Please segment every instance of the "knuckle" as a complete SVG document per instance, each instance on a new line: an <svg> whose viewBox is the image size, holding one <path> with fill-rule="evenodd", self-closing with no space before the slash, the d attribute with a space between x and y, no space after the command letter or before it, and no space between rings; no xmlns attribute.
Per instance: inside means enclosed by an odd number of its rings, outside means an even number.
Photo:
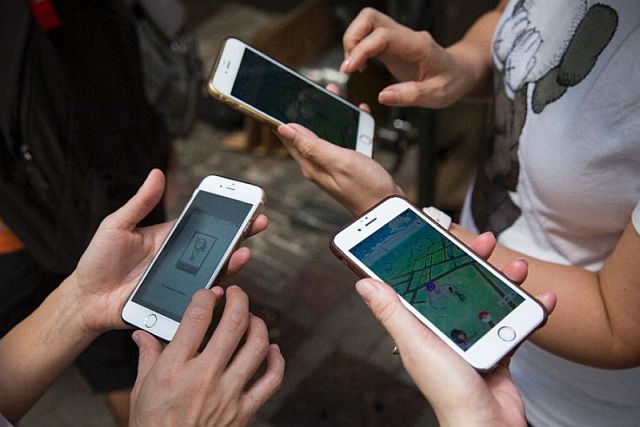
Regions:
<svg viewBox="0 0 640 427"><path fill-rule="evenodd" d="M254 332L252 336L247 342L253 355L259 360L265 359L269 351L269 345L268 331L266 325L263 320L258 317L251 315L251 327Z"/></svg>
<svg viewBox="0 0 640 427"><path fill-rule="evenodd" d="M348 155L342 156L339 163L335 165L338 172L342 175L347 176L353 174L353 171L357 171L362 168L361 159L355 152L353 153L349 152Z"/></svg>
<svg viewBox="0 0 640 427"><path fill-rule="evenodd" d="M231 426L232 425L243 425L245 422L239 422L242 418L240 411L240 406L237 400L231 400L226 406L219 418L220 423L219 425Z"/></svg>
<svg viewBox="0 0 640 427"><path fill-rule="evenodd" d="M360 15L363 17L367 18L371 18L375 16L378 13L377 10L372 7L366 7L361 11Z"/></svg>
<svg viewBox="0 0 640 427"><path fill-rule="evenodd" d="M344 47L350 48L352 44L353 44L351 40L352 38L349 33L349 31L346 31L342 37L342 42Z"/></svg>
<svg viewBox="0 0 640 427"><path fill-rule="evenodd" d="M111 227L115 221L115 217L116 213L114 212L110 214L103 218L99 225L99 228L103 229Z"/></svg>
<svg viewBox="0 0 640 427"><path fill-rule="evenodd" d="M255 358L255 359L260 360L264 359L267 355L269 350L269 342L266 336L260 336L256 337L246 344L251 347L249 349L251 353Z"/></svg>
<svg viewBox="0 0 640 427"><path fill-rule="evenodd" d="M173 388L175 375L174 371L171 367L167 366L166 368L156 372L155 378L159 389L168 390Z"/></svg>
<svg viewBox="0 0 640 427"><path fill-rule="evenodd" d="M425 30L421 30L423 31L419 31L415 34L422 39L421 41L422 43L426 43L428 45L434 42L433 37L430 32L429 32Z"/></svg>
<svg viewBox="0 0 640 427"><path fill-rule="evenodd" d="M236 332L243 332L247 329L248 323L248 314L246 311L236 308L235 308L227 313L225 321L226 327L230 330Z"/></svg>
<svg viewBox="0 0 640 427"><path fill-rule="evenodd" d="M315 151L313 145L306 141L305 141L300 140L298 144L298 150L303 158L307 160L314 160L315 156Z"/></svg>
<svg viewBox="0 0 640 427"><path fill-rule="evenodd" d="M268 373L265 379L269 390L271 390L271 395L282 386L284 378L284 369L280 369L278 370L272 371Z"/></svg>
<svg viewBox="0 0 640 427"><path fill-rule="evenodd" d="M397 310L398 305L395 300L397 296L387 295L387 297L375 302L370 306L374 314L383 324L388 322L395 314Z"/></svg>
<svg viewBox="0 0 640 427"><path fill-rule="evenodd" d="M380 27L375 30L376 35L382 40L387 40L393 35L393 31L388 28L384 27Z"/></svg>
<svg viewBox="0 0 640 427"><path fill-rule="evenodd" d="M194 306L189 309L187 313L188 318L191 322L199 324L200 323L207 322L209 317L209 311L205 308L201 306Z"/></svg>

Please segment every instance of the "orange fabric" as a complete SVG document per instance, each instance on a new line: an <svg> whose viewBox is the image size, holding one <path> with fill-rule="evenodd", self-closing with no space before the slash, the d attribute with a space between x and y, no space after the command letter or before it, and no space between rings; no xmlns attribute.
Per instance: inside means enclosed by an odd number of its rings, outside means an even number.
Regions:
<svg viewBox="0 0 640 427"><path fill-rule="evenodd" d="M0 254L6 254L10 253L15 252L24 248L24 246L15 234L6 226L4 222L0 218Z"/></svg>

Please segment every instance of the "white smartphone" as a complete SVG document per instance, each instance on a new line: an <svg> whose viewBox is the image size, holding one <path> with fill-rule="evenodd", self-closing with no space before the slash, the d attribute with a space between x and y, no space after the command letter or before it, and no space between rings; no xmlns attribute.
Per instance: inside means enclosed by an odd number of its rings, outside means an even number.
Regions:
<svg viewBox="0 0 640 427"><path fill-rule="evenodd" d="M227 38L223 44L208 83L208 89L211 95L245 113L274 127L287 123L298 123L308 128L322 138L343 147L354 149L371 157L374 132L374 119L370 114L336 95L291 69L235 38Z"/></svg>
<svg viewBox="0 0 640 427"><path fill-rule="evenodd" d="M146 270L122 311L122 318L126 323L149 332L166 341L171 341L193 294L199 289L212 287L218 276L224 269L229 258L250 226L264 197L263 190L258 186L218 176L206 176L198 186L156 255Z"/></svg>
<svg viewBox="0 0 640 427"><path fill-rule="evenodd" d="M404 305L420 320L477 370L488 371L538 327L544 324L547 314L543 305L505 277L502 273L478 256L474 252L402 197L393 196L384 200L343 229L334 237L331 247L335 254L361 277L372 277L385 282L394 288Z"/></svg>

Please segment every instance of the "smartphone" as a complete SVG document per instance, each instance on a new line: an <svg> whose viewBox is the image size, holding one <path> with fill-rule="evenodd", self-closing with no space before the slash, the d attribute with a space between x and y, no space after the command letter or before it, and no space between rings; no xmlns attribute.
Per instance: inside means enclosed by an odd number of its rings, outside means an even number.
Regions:
<svg viewBox="0 0 640 427"><path fill-rule="evenodd" d="M156 255L144 273L135 289L123 308L122 319L130 325L145 330L166 341L171 340L194 293L201 288L210 288L224 269L229 258L250 226L264 197L263 190L257 186L219 176L206 176L198 186Z"/></svg>
<svg viewBox="0 0 640 427"><path fill-rule="evenodd" d="M334 237L331 247L336 255L361 277L372 277L387 283L397 292L403 304L420 320L477 370L488 371L538 327L544 324L547 314L544 306L516 285L443 228L402 197L393 196L384 200L343 229Z"/></svg>
<svg viewBox="0 0 640 427"><path fill-rule="evenodd" d="M374 132L374 119L370 114L336 95L291 69L235 38L228 38L224 42L208 82L208 89L211 95L245 113L274 127L287 123L295 122L308 128L322 138L343 147L354 149L371 157Z"/></svg>

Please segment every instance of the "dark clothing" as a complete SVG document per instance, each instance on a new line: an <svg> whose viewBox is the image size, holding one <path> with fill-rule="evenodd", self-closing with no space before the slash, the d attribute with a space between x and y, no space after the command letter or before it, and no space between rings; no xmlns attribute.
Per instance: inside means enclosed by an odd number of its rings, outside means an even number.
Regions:
<svg viewBox="0 0 640 427"><path fill-rule="evenodd" d="M0 256L0 329L3 334L34 310L75 266L102 219L125 203L137 190L153 167L166 170L169 150L169 139L162 119L155 114L145 99L133 12L123 0L51 0L39 2L20 0L1 0L0 5L0 75L6 79L0 83L0 217L25 245L27 250ZM128 388L136 381L137 349L130 337L131 331L115 331L102 336L78 358L78 366L95 391L102 392ZM145 220L146 224L164 221L164 213L160 204ZM33 159L27 167L15 166L26 159L21 150L25 147L32 149ZM44 21L28 8L44 4L52 9L44 12ZM16 46L24 46L24 51L16 51Z"/></svg>

